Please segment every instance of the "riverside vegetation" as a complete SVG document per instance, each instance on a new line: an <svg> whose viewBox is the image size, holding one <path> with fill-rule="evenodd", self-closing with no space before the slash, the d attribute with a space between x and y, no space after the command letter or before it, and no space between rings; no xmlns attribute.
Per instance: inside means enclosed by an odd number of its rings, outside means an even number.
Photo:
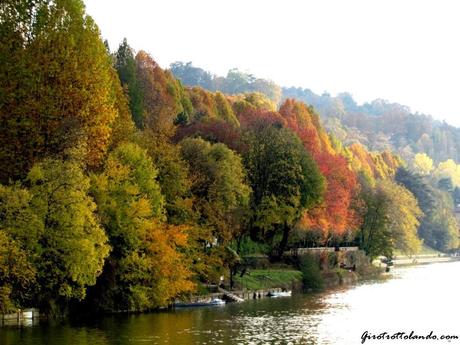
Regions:
<svg viewBox="0 0 460 345"><path fill-rule="evenodd" d="M171 73L183 68L183 77L195 69L178 62L168 70L162 69L149 54L141 50L135 53L125 39L113 53L102 40L97 25L86 13L81 0L4 0L0 5L0 240L0 311L5 312L28 307L37 307L50 316L62 315L70 311L112 312L122 310L145 311L168 305L175 298L194 293L207 284L218 284L222 276L230 282L244 278L245 256L265 254L272 262L279 262L287 249L307 246L352 244L360 247L371 259L383 254L390 258L395 250L408 254L418 253L423 243L442 251L457 250L458 232L452 201L460 196L456 181L458 168L453 160L435 169L429 156L421 154L406 162L390 151L370 151L360 143L345 144L326 131L313 107L292 98L281 101L276 84L232 70L227 78L214 78L223 85L236 81L247 87L224 92L207 90L201 86L186 86ZM319 264L307 259L297 265L303 269L305 286L317 287L312 277L321 269Z"/></svg>

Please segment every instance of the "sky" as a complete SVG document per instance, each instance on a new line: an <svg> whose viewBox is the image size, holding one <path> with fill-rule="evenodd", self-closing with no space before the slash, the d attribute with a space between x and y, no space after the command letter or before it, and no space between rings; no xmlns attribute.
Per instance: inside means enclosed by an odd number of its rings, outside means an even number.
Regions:
<svg viewBox="0 0 460 345"><path fill-rule="evenodd" d="M88 12L98 23L103 38L108 40L112 50L116 49L125 36L134 49L147 51L165 69L174 61L190 62L217 75L225 75L230 68L236 68L273 81L283 86L298 86L310 89L317 93L328 92L332 94L347 91L360 103L379 98L406 105L414 112L424 113L460 127L460 108L458 100L460 89L460 3L456 0L319 0L315 1L303 0L195 0L84 0Z"/></svg>

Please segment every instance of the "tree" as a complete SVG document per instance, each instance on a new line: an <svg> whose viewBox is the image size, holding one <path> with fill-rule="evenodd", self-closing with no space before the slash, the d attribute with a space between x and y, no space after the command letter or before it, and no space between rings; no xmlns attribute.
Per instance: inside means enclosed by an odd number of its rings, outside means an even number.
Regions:
<svg viewBox="0 0 460 345"><path fill-rule="evenodd" d="M357 195L357 175L348 167L348 162L333 149L331 141L319 121L319 117L311 107L307 107L304 103L298 102L292 99L287 99L281 106L279 112L291 129L298 135L304 146L312 155L327 183L323 204L316 208L310 210L304 217L304 224L311 229L319 229L323 231L325 240L329 240L333 237L342 237L357 227L358 219L353 204Z"/></svg>
<svg viewBox="0 0 460 345"><path fill-rule="evenodd" d="M170 64L170 69L176 78L180 80L184 85L191 86L199 86L203 88L211 90L212 86L212 77L210 73L200 68L193 66L191 62L184 63L178 61Z"/></svg>
<svg viewBox="0 0 460 345"><path fill-rule="evenodd" d="M427 245L442 251L453 249L458 245L458 232L455 219L453 212L454 207L452 199L446 194L440 191L433 189L421 176L411 172L401 167L396 174L396 181L403 185L414 194L418 201L420 207L424 214L418 231L419 235Z"/></svg>
<svg viewBox="0 0 460 345"><path fill-rule="evenodd" d="M423 176L424 175L429 175L433 169L433 160L425 153L417 153L414 158L413 163L413 167L415 171L416 172Z"/></svg>
<svg viewBox="0 0 460 345"><path fill-rule="evenodd" d="M144 123L144 112L143 99L144 97L137 74L137 70L135 57L133 49L128 44L126 38L124 38L117 51L115 54L115 67L118 73L119 79L129 98L129 106L134 122L138 128L142 128Z"/></svg>
<svg viewBox="0 0 460 345"><path fill-rule="evenodd" d="M189 139L184 140L180 143L182 155L190 166L191 177L193 182L191 188L192 193L196 197L197 207L201 216L200 225L212 228L212 233L221 244L227 244L241 229L241 217L244 213L249 203L250 188L246 183L246 173L240 157L222 143L212 144L200 138Z"/></svg>
<svg viewBox="0 0 460 345"><path fill-rule="evenodd" d="M366 187L363 191L362 198L365 204L363 219L359 236L361 245L368 255L374 258L379 255L383 255L391 258L395 249L410 255L416 254L421 248L422 243L417 236L417 229L422 213L414 196L405 188L390 180L378 181L375 188Z"/></svg>
<svg viewBox="0 0 460 345"><path fill-rule="evenodd" d="M6 231L0 228L0 312L5 313L10 313L15 311L26 303L34 283L35 283L36 273L35 269L28 258L28 253L21 247L19 243L11 238Z"/></svg>
<svg viewBox="0 0 460 345"><path fill-rule="evenodd" d="M452 198L448 193L442 192L436 192L436 206L429 220L425 226L425 234L428 236L426 242L431 246L441 251L446 252L458 248L459 244L459 228L457 220L452 211L454 207Z"/></svg>
<svg viewBox="0 0 460 345"><path fill-rule="evenodd" d="M161 188L161 192L164 197L164 205L169 223L178 224L188 223L193 216L192 204L190 189L191 187L191 182L189 178L189 165L181 156L181 149L179 145L175 145L166 140L156 135L152 131L146 130L139 135L138 142L140 146L146 149L154 165L158 170L157 180Z"/></svg>
<svg viewBox="0 0 460 345"><path fill-rule="evenodd" d="M95 284L110 249L107 243L107 238L95 214L96 205L87 194L90 186L89 178L85 176L80 165L73 161L65 161L48 159L35 165L28 174L27 180L32 195L31 206L35 213L43 224L43 231L38 241L40 246L39 251L40 256L37 260L37 279L39 286L38 300L43 309L52 312L57 310L51 310L54 306L63 307L71 299L82 300L85 296L87 287Z"/></svg>
<svg viewBox="0 0 460 345"><path fill-rule="evenodd" d="M273 247L275 256L279 257L283 252L287 243L290 232L303 213L317 205L322 199L325 186L324 180L315 162L305 150L298 137L290 130L269 125L259 127L247 132L247 141L248 149L244 157L245 165L248 171L248 178L253 191L251 205L253 214L252 221L251 237L256 240L270 243Z"/></svg>
<svg viewBox="0 0 460 345"><path fill-rule="evenodd" d="M169 137L173 135L175 127L175 123L182 117L189 118L190 103L187 99L185 92L179 82L173 78L171 74L167 71L163 71L157 63L153 60L151 56L144 51L139 51L136 56L137 76L143 97L142 101L143 109L143 123L141 127L149 129L153 131L158 135Z"/></svg>
<svg viewBox="0 0 460 345"><path fill-rule="evenodd" d="M189 279L191 274L185 257L179 248L187 246L187 228L165 224L164 199L157 179L158 171L145 150L132 143L124 143L110 153L103 172L98 175L93 175L92 194L95 198L103 226L106 230L113 249L105 264L103 273L98 280L97 285L91 292L90 300L97 300L99 308L106 311L125 310L145 310L163 306L179 294L194 289Z"/></svg>
<svg viewBox="0 0 460 345"><path fill-rule="evenodd" d="M113 81L111 73L111 62L94 21L85 14L83 2L79 0L65 0L56 2L44 1L8 1L2 5L0 25L1 38L0 45L0 123L0 179L6 183L9 179L23 178L25 174L35 162L49 155L59 155L77 143L86 142L88 150L84 161L91 167L100 165L109 143L112 123L117 115L113 90Z"/></svg>
<svg viewBox="0 0 460 345"><path fill-rule="evenodd" d="M222 143L212 144L200 138L186 138L180 144L182 156L188 163L190 167L191 190L194 202L193 207L196 213L196 225L193 230L192 235L194 247L189 256L194 258L193 268L201 280L218 283L220 276L229 274L232 276L235 261L231 251L228 247L231 241L240 239L247 231L246 222L248 217L250 189L246 181L246 172L241 161L241 157ZM226 273L223 269L228 269Z"/></svg>
<svg viewBox="0 0 460 345"><path fill-rule="evenodd" d="M450 159L443 162L439 163L437 167L434 172L434 176L439 180L446 178L449 178L454 186L460 186L460 166L455 163L452 159Z"/></svg>

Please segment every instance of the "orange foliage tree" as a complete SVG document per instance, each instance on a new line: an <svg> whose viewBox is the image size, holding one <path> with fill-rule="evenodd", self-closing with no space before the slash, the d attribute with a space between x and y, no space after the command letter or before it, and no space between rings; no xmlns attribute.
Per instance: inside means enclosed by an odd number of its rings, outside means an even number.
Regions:
<svg viewBox="0 0 460 345"><path fill-rule="evenodd" d="M305 147L311 153L327 182L327 187L323 202L320 206L306 212L302 219L301 226L307 229L320 229L323 233L325 239L332 237L342 236L356 228L359 222L358 216L353 206L357 197L358 183L356 174L349 168L347 160L336 152L334 150L327 134L320 124L318 115L314 113L313 109L300 102L288 98L280 107L279 112L286 122L287 126L293 130L299 136Z"/></svg>

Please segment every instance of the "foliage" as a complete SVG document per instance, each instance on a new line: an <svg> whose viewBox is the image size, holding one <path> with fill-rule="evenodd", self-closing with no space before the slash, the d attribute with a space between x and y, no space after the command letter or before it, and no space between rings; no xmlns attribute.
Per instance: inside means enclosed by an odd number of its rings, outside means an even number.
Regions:
<svg viewBox="0 0 460 345"><path fill-rule="evenodd" d="M366 206L360 233L360 244L367 254L373 258L382 255L392 258L394 250L398 250L410 255L418 253L420 251L422 243L417 236L417 229L422 213L415 198L408 190L394 182L389 180L378 181L375 189L367 188L363 191L363 199Z"/></svg>
<svg viewBox="0 0 460 345"><path fill-rule="evenodd" d="M55 2L45 1L8 1L2 5L0 25L1 38L0 45L0 147L0 178L4 183L10 179L23 178L33 164L47 155L59 155L77 143L86 142L88 150L85 159L88 165L94 167L100 164L109 143L111 125L117 114L113 90L113 81L111 73L111 63L94 21L84 13L84 4L78 0L68 0Z"/></svg>
<svg viewBox="0 0 460 345"><path fill-rule="evenodd" d="M198 86L213 91L220 91L227 94L233 95L256 92L264 95L276 104L281 100L281 88L272 81L254 77L253 75L242 72L237 69L230 69L226 77L220 77L212 75L208 72L200 68L194 67L191 62L186 63L180 62L176 62L171 64L170 68L172 73L187 86Z"/></svg>
<svg viewBox="0 0 460 345"><path fill-rule="evenodd" d="M222 143L212 144L201 139L186 139L181 142L181 153L190 166L192 173L192 185L191 190L197 201L196 207L200 215L200 224L211 229L213 235L222 243L226 243L242 231L242 224L249 201L250 189L246 183L246 174L239 156Z"/></svg>
<svg viewBox="0 0 460 345"><path fill-rule="evenodd" d="M248 150L245 154L244 159L248 174L249 182L253 191L251 205L252 213L253 211L251 237L259 240L263 239L274 246L280 255L287 243L289 234L292 228L306 210L311 209L321 201L325 185L324 180L315 162L303 147L298 137L290 130L269 125L262 126L248 131L247 136Z"/></svg>
<svg viewBox="0 0 460 345"><path fill-rule="evenodd" d="M189 165L181 156L180 147L171 143L156 135L151 131L145 129L139 136L137 140L140 146L146 149L148 154L152 160L153 165L157 168L158 172L157 178L158 182L161 187L161 192L164 197L164 205L169 223L181 224L189 221L193 212L190 205L192 201L190 194L191 182L189 179Z"/></svg>
<svg viewBox="0 0 460 345"><path fill-rule="evenodd" d="M115 310L122 309L145 310L164 305L178 294L192 289L193 285L189 280L190 274L187 263L179 248L187 246L187 232L185 227L164 224L164 199L157 180L157 171L146 151L131 142L119 146L109 156L104 171L99 175L93 175L92 191L98 207L102 222L106 230L113 248L92 298L101 298L104 302L99 307L105 310Z"/></svg>
<svg viewBox="0 0 460 345"><path fill-rule="evenodd" d="M321 289L324 285L324 281L320 269L320 265L318 259L313 255L302 255L300 258L300 262L299 264L302 275L303 285L305 289L315 289L313 290Z"/></svg>
<svg viewBox="0 0 460 345"><path fill-rule="evenodd" d="M187 118L190 116L187 112L191 110L185 105L189 103L184 99L187 97L180 83L168 72L162 70L149 54L142 50L137 53L135 58L136 62L136 74L142 94L142 101L143 113L142 124L138 123L138 127L150 129L159 135L169 137L173 134L176 120L181 114Z"/></svg>
<svg viewBox="0 0 460 345"><path fill-rule="evenodd" d="M0 313L7 313L16 311L17 307L26 301L35 281L36 275L36 270L28 258L28 254L24 249L20 247L19 243L11 238L6 231L0 228Z"/></svg>
<svg viewBox="0 0 460 345"><path fill-rule="evenodd" d="M119 47L115 55L115 67L118 73L119 79L129 98L129 106L134 122L138 128L142 128L144 120L144 115L143 102L144 96L137 73L137 69L134 51L128 44L126 38L125 38Z"/></svg>
<svg viewBox="0 0 460 345"><path fill-rule="evenodd" d="M43 224L43 229L38 241L40 247L37 262L37 279L40 287L38 299L40 304L47 306L50 301L55 301L73 299L83 299L86 294L86 287L96 284L96 279L101 272L110 248L107 242L107 238L95 214L96 205L88 195L90 183L79 164L73 161L47 160L35 165L28 175L28 183L32 197L30 203L34 212Z"/></svg>
<svg viewBox="0 0 460 345"><path fill-rule="evenodd" d="M423 177L406 169L400 168L396 175L396 180L403 185L414 194L418 201L421 209L425 215L422 220L421 224L418 231L420 236L427 245L439 250L446 250L455 248L458 244L458 232L455 218L453 214L454 207L451 197L440 191L435 190Z"/></svg>
<svg viewBox="0 0 460 345"><path fill-rule="evenodd" d="M427 154L423 153L417 153L414 158L413 163L413 170L423 176L424 175L428 175L432 172L433 168L433 161Z"/></svg>
<svg viewBox="0 0 460 345"><path fill-rule="evenodd" d="M318 115L304 104L288 98L281 106L279 112L287 122L287 126L297 133L306 149L311 152L321 172L327 180L327 186L323 204L316 208L311 209L303 218L302 223L306 229L321 229L326 240L331 236L341 236L356 227L358 222L355 212L352 206L357 192L357 177L349 167L346 160L335 152L329 138L320 124Z"/></svg>

